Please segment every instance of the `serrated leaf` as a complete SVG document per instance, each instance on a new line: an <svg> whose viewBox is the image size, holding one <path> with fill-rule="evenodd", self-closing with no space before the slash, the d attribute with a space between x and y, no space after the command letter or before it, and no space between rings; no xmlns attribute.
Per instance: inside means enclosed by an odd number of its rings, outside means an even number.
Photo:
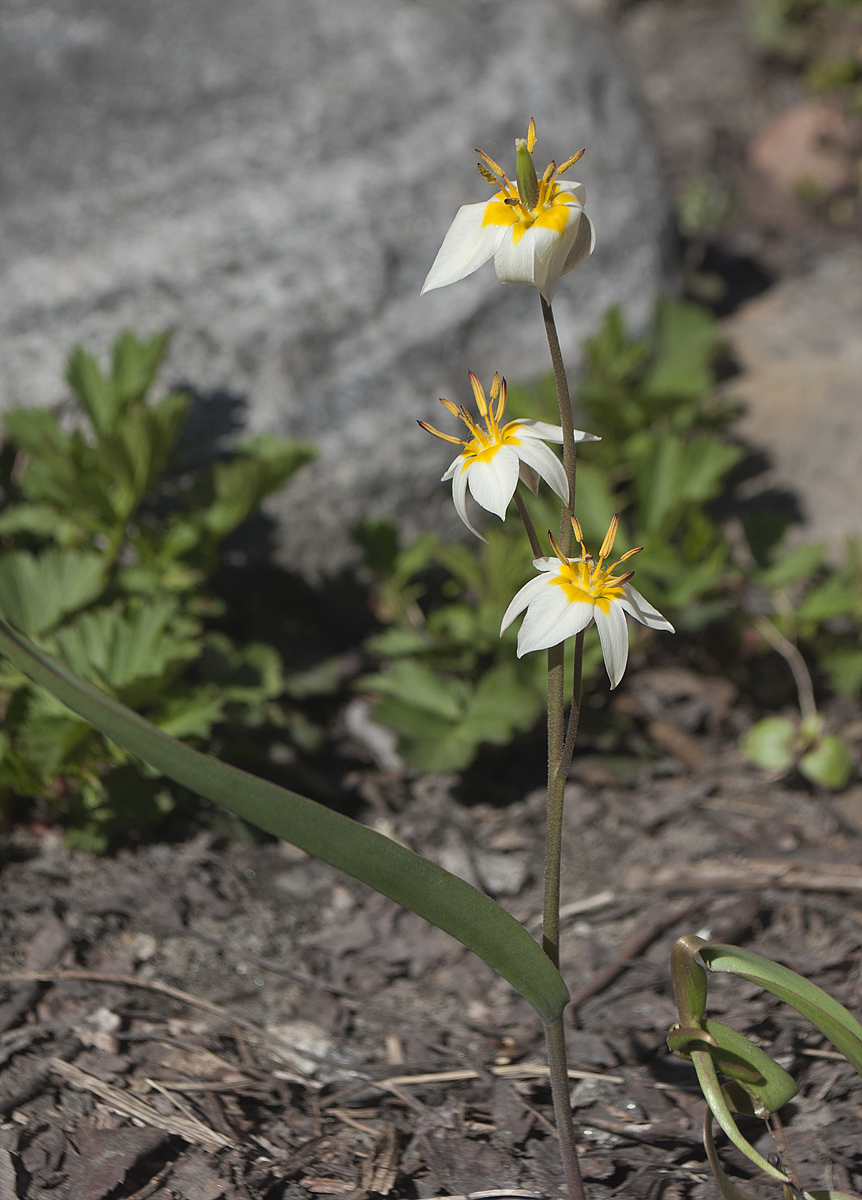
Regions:
<svg viewBox="0 0 862 1200"><path fill-rule="evenodd" d="M464 715L467 699L466 686L462 681L445 677L423 662L412 660L399 660L385 672L366 676L359 680L356 686L362 690L379 694L403 702L411 708L451 722L459 720Z"/></svg>
<svg viewBox="0 0 862 1200"><path fill-rule="evenodd" d="M14 409L3 414L3 423L7 436L20 448L37 457L47 449L62 452L68 450L69 438L62 432L56 417L50 410L43 408L34 409Z"/></svg>
<svg viewBox="0 0 862 1200"><path fill-rule="evenodd" d="M75 346L69 357L65 375L66 381L90 419L94 429L99 435L107 432L113 424L115 417L115 393L111 381L103 375L95 357L81 346Z"/></svg>
<svg viewBox="0 0 862 1200"><path fill-rule="evenodd" d="M133 331L126 329L121 332L114 344L112 354L112 373L111 382L118 406L122 410L131 402L142 400L154 381L155 375L167 349L171 335L170 330L160 331L143 341Z"/></svg>
<svg viewBox="0 0 862 1200"><path fill-rule="evenodd" d="M55 634L54 643L59 657L84 678L100 681L124 696L134 697L137 703L150 688L135 689L134 685L147 681L160 680L166 672L196 657L200 649L196 626L186 623L184 629L177 620L178 610L175 600L163 597L153 600L127 613L118 605L84 613Z"/></svg>
<svg viewBox="0 0 862 1200"><path fill-rule="evenodd" d="M713 384L712 364L722 336L717 320L707 309L694 303L664 300L659 303L656 326L656 353L653 363L642 384L643 391L647 397L696 398L706 393Z"/></svg>
<svg viewBox="0 0 862 1200"><path fill-rule="evenodd" d="M212 470L214 501L201 515L202 524L212 536L220 540L242 523L250 513L258 507L264 499L279 488L302 466L316 457L316 449L309 444L296 441L284 441L269 435L262 435L238 443L236 456L228 462L215 464Z"/></svg>
<svg viewBox="0 0 862 1200"><path fill-rule="evenodd" d="M30 636L39 637L55 628L63 618L92 602L101 592L105 584L103 559L99 555L82 551L51 549L37 556L27 551L9 551L0 558L0 613Z"/></svg>

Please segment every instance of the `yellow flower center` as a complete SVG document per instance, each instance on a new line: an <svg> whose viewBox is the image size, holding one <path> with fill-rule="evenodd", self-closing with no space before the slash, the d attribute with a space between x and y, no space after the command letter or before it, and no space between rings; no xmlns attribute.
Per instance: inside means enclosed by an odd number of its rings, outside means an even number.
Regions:
<svg viewBox="0 0 862 1200"><path fill-rule="evenodd" d="M602 612L607 613L612 602L624 598L622 581L611 574L611 568L604 568L590 560L583 562L571 562L561 565L559 575L552 578L550 582L563 588L566 597L570 602L591 603L598 606Z"/></svg>
<svg viewBox="0 0 862 1200"><path fill-rule="evenodd" d="M571 560L564 556L556 540L550 535L553 548L560 562L559 573L549 579L549 583L563 588L567 600L574 603L590 603L599 607L606 615L612 603L625 598L624 586L632 576L631 571L618 578L611 572L642 550L642 546L628 551L618 560L607 567L605 563L611 554L620 519L616 514L612 520L596 561L585 549L582 530L578 521L572 516L573 529L580 546L582 556L580 560Z"/></svg>
<svg viewBox="0 0 862 1200"><path fill-rule="evenodd" d="M553 161L547 167L542 178L538 180L533 169L531 156L536 140L535 122L531 120L527 139L516 141L520 165L522 156L526 156L527 172L518 172L528 174L532 185L529 189L510 180L495 161L481 151L477 151L484 161L479 164L479 171L490 184L500 189L487 204L483 218L483 226L510 226L515 245L533 225L554 230L561 237L570 218L571 194L562 190L559 185L559 177L580 159L584 151L579 151L558 168Z"/></svg>

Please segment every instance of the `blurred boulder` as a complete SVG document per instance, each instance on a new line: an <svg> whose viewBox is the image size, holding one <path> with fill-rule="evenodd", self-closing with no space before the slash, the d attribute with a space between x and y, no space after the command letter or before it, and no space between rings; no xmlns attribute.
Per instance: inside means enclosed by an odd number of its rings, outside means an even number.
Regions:
<svg viewBox="0 0 862 1200"><path fill-rule="evenodd" d="M313 439L325 451L277 503L285 558L312 571L343 561L349 528L362 513L400 514L412 530L452 519L439 478L447 450L416 428L417 417L441 422L437 395L466 401L468 367L487 379L496 368L517 380L547 370L537 293L532 288L499 286L490 264L464 283L419 298L419 288L457 207L490 194L475 170L475 145L513 168L513 139L537 118L539 166L588 147L572 176L583 180L600 241L593 259L562 281L554 307L569 360L610 303L623 303L633 324L644 324L660 284L667 208L654 152L626 75L602 27L559 0L349 0L244 0L7 0L0 13L3 188L2 218L6 234L0 273L0 322L5 348L0 407L52 402L62 397L61 364L75 341L104 350L121 327L176 329L165 380L246 395L250 427Z"/></svg>
<svg viewBox="0 0 862 1200"><path fill-rule="evenodd" d="M862 472L859 465L862 434L862 254L857 247L822 256L807 274L785 279L763 295L747 303L723 323L742 372L726 384L729 394L743 400L747 409L737 425L737 433L752 445L767 447L771 463L769 472L757 478L758 487L769 486L796 494L806 523L793 534L795 541L826 541L833 559L842 556L845 538L862 534Z"/></svg>

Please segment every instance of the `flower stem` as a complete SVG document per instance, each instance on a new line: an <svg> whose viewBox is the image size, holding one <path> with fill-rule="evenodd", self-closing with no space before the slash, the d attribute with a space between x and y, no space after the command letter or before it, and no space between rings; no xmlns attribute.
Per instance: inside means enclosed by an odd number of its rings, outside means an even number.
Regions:
<svg viewBox="0 0 862 1200"><path fill-rule="evenodd" d="M576 479L576 448L571 400L567 378L551 306L540 296L543 317L551 358L557 393L563 442L563 463L569 489L569 503L562 506L560 535L560 546L564 554L569 555L573 544L573 533L571 517L574 510Z"/></svg>
<svg viewBox="0 0 862 1200"><path fill-rule="evenodd" d="M531 548L534 558L542 557L542 550L534 524L527 508L526 503L519 484L516 488L514 495L517 507L530 543Z"/></svg>
<svg viewBox="0 0 862 1200"><path fill-rule="evenodd" d="M566 728L564 686L565 642L548 650L548 783L543 918L543 948L556 967L560 961L560 895L563 815L565 787L578 729L582 689L583 637L583 631L575 639L572 706ZM545 1026L551 1085L564 1172L570 1200L586 1200L580 1171L571 1111L563 1020L560 1016ZM541 297L542 312L555 379L563 441L563 463L569 491L569 502L561 504L560 547L564 555L570 556L573 544L572 514L574 510L576 477L576 449L570 392L551 306Z"/></svg>
<svg viewBox="0 0 862 1200"><path fill-rule="evenodd" d="M570 1101L568 1071L563 1020L562 1015L544 1026L548 1055L550 1080L564 1174L570 1200L586 1200L584 1187L579 1165Z"/></svg>
<svg viewBox="0 0 862 1200"><path fill-rule="evenodd" d="M766 616L756 618L754 625L771 647L784 657L793 675L798 694L800 711L803 718L815 717L817 711L811 677L804 659L797 646L787 639Z"/></svg>

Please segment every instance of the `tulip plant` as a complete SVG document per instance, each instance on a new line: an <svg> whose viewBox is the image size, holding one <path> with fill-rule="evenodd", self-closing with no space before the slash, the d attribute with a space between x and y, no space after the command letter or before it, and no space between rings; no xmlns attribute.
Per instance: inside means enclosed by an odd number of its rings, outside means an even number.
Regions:
<svg viewBox="0 0 862 1200"><path fill-rule="evenodd" d="M629 549L611 561L619 521L613 519L596 558L587 550L576 512L576 444L596 437L574 428L569 388L551 306L559 280L585 260L595 247L595 232L586 211L584 186L561 178L584 154L580 150L559 167L552 161L539 179L532 159L537 129L531 120L527 138L517 140L515 181L484 153L478 171L495 190L490 200L459 209L426 279L423 292L459 281L492 258L499 281L536 287L556 384L560 425L526 419L505 422L506 381L495 374L487 396L475 375L469 375L478 416L444 399L444 408L467 427L466 440L420 421L424 430L460 448L442 479L452 481L454 504L463 523L480 538L467 510L468 491L478 506L504 520L513 498L530 545L537 574L522 586L501 616L501 633L524 612L516 653L547 652L548 717L547 812L542 945L509 914L477 889L395 842L304 797L222 763L178 741L83 678L5 621L0 620L0 650L34 681L123 748L187 788L362 881L445 930L491 965L534 1006L545 1027L552 1093L569 1200L585 1200L570 1106L563 1014L570 995L560 974L560 887L564 790L576 741L581 703L585 631L595 624L612 689L622 680L628 658L628 617L652 629L673 632L672 626L632 585L628 564L641 548ZM559 531L548 533L545 549L533 523L521 485L536 494L543 480L561 501ZM695 1057L713 1035L698 1011L684 1020L673 1045ZM564 687L569 643L574 687L567 705ZM561 461L547 443L562 445Z"/></svg>

